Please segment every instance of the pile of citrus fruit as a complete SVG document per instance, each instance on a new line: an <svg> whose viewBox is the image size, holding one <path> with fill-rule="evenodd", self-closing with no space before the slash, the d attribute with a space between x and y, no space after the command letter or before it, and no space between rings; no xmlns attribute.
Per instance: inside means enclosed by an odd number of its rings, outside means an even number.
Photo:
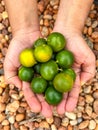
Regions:
<svg viewBox="0 0 98 130"><path fill-rule="evenodd" d="M65 49L66 44L66 40L64 36L60 33L56 32L52 32L47 38L48 39L41 38L37 39L34 43L32 47L33 48L27 48L22 51L19 56L19 61L20 59L21 66L18 71L18 75L21 80L24 81L30 82L32 91L35 93L42 94L45 96L45 99L49 104L56 105L60 103L63 97L63 93L68 92L71 90L75 80L76 76L76 75L73 69L71 68L74 62L74 57L71 51Z"/></svg>

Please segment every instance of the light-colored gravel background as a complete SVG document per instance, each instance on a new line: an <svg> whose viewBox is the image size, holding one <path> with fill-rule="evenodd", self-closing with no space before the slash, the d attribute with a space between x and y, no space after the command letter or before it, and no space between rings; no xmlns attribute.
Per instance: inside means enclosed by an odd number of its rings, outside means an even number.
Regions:
<svg viewBox="0 0 98 130"><path fill-rule="evenodd" d="M57 115L57 114L54 110L54 117L50 119L43 118L41 115L37 114L31 112L29 107L24 98L23 93L22 91L18 91L18 90L14 85L10 84L9 85L4 82L4 73L3 66L4 58L6 54L11 38L12 40L11 28L9 22L8 15L6 11L4 1L0 0L0 130L98 130L98 7L93 4L89 13L89 15L85 23L85 28L84 26L83 34L84 38L87 42L96 56L96 73L95 77L83 86L80 91L80 94L77 106L74 112L69 113L67 112L61 117ZM38 7L40 24L40 28L43 36L47 37L51 32L53 28L56 17L58 10L59 4L59 0L40 0L38 3Z"/></svg>

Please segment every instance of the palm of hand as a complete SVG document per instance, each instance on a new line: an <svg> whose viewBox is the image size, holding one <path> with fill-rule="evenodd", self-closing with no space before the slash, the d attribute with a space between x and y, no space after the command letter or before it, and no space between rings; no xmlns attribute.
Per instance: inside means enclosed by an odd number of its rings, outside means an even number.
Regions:
<svg viewBox="0 0 98 130"><path fill-rule="evenodd" d="M11 83L15 85L16 87L21 88L22 88L25 98L28 104L33 112L41 112L44 116L49 117L52 115L52 111L50 106L46 102L44 99L43 95L36 95L32 92L30 88L30 84L26 82L23 82L18 78L17 73L18 69L20 65L19 60L19 55L22 50L26 48L32 47L34 41L39 37L41 36L37 34L38 35L32 35L31 38L29 34L29 38L26 34L26 36L18 36L14 38L11 42L5 59L4 66L5 74L5 78L8 83Z"/></svg>
<svg viewBox="0 0 98 130"><path fill-rule="evenodd" d="M5 74L6 77L5 77L8 82L11 83L15 84L17 87L21 88L21 82L18 78L17 73L17 71L20 65L19 60L19 56L20 52L24 49L32 46L33 40L32 43L28 37L21 36L19 37L20 36L16 37L13 39L12 40L9 46L9 48L7 54L5 58L4 66ZM13 81L12 79L13 77Z"/></svg>
<svg viewBox="0 0 98 130"><path fill-rule="evenodd" d="M65 93L64 96L64 98L60 104L58 105L57 110L59 114L63 114L66 111L71 111L75 108L77 103L80 90L80 86L84 84L87 81L93 77L95 73L95 57L94 55L84 40L81 36L78 35L74 37L67 37L67 43L66 48L71 51L73 52L75 59L73 67L77 75L76 80L74 84L73 88L69 93Z"/></svg>

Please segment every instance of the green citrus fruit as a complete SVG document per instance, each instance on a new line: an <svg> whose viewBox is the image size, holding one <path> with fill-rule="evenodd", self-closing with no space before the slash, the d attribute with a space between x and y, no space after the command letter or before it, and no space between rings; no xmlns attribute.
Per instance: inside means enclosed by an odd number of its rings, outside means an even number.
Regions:
<svg viewBox="0 0 98 130"><path fill-rule="evenodd" d="M33 47L34 45L34 49L35 48L40 45L45 44L47 44L46 40L44 38L40 38L35 41Z"/></svg>
<svg viewBox="0 0 98 130"><path fill-rule="evenodd" d="M23 81L28 81L29 83L32 79L34 75L34 71L32 67L25 67L23 66L19 68L18 74L19 78Z"/></svg>
<svg viewBox="0 0 98 130"><path fill-rule="evenodd" d="M43 93L45 90L47 86L47 82L44 78L40 77L34 77L31 83L31 90L32 88L33 92L38 93Z"/></svg>
<svg viewBox="0 0 98 130"><path fill-rule="evenodd" d="M63 92L67 92L71 90L73 85L73 81L72 77L67 74L63 73L58 73L55 77L53 81L53 84L56 90L63 93Z"/></svg>
<svg viewBox="0 0 98 130"><path fill-rule="evenodd" d="M47 62L42 64L40 69L40 73L43 78L47 80L53 80L54 76L58 73L58 66L55 61L51 60Z"/></svg>
<svg viewBox="0 0 98 130"><path fill-rule="evenodd" d="M36 61L33 54L33 49L29 48L24 49L21 53L20 52L19 59L21 64L26 67L32 67L35 63L36 65Z"/></svg>
<svg viewBox="0 0 98 130"><path fill-rule="evenodd" d="M42 44L44 45L40 45L38 46L34 49L34 53L35 59L39 62L46 62L50 60L52 56L53 50L52 52L52 48L48 45Z"/></svg>
<svg viewBox="0 0 98 130"><path fill-rule="evenodd" d="M59 52L58 52L56 56L56 60L59 66L63 68L69 68L73 65L74 61L74 57L72 53L73 52L71 52L67 50L63 50Z"/></svg>
<svg viewBox="0 0 98 130"><path fill-rule="evenodd" d="M42 64L38 63L33 66L35 67L33 67L35 72L39 74L40 73L40 69L41 65Z"/></svg>
<svg viewBox="0 0 98 130"><path fill-rule="evenodd" d="M64 49L65 45L66 45L66 41L64 36L60 33L56 32L54 32L50 34L47 39L47 44L51 46L54 52L57 52L63 49Z"/></svg>
<svg viewBox="0 0 98 130"><path fill-rule="evenodd" d="M71 68L67 69L64 69L63 72L71 76L75 82L76 76L76 75L75 71Z"/></svg>
<svg viewBox="0 0 98 130"><path fill-rule="evenodd" d="M47 88L45 92L45 98L48 103L52 105L56 105L60 103L63 97L63 94L59 92L56 90L55 89L53 86L51 86Z"/></svg>

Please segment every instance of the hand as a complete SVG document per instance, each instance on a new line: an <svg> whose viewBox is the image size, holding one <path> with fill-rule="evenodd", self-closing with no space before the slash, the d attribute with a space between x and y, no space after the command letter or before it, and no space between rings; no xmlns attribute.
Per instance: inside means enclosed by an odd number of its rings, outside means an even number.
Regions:
<svg viewBox="0 0 98 130"><path fill-rule="evenodd" d="M64 96L64 97L61 103L57 106L57 110L59 114L64 114L65 111L73 111L76 106L78 100L80 89L81 86L89 80L94 77L95 71L95 57L93 53L90 48L89 48L87 44L82 37L82 35L81 35L79 31L79 33L74 31L73 32L69 30L64 30L64 26L63 29L59 28L58 30L56 27L54 31L57 31L63 34L67 40L67 43L66 48L71 51L73 52L75 59L75 61L73 67L77 75L76 80L72 89L69 93L65 93Z"/></svg>
<svg viewBox="0 0 98 130"><path fill-rule="evenodd" d="M5 78L8 83L12 83L13 84L20 89L22 89L24 93L25 98L30 107L33 112L40 112L46 117L50 117L52 115L52 111L50 106L45 102L43 96L41 95L36 95L32 92L30 88L30 84L26 82L23 82L18 78L17 73L18 69L20 65L19 60L19 55L22 50L28 47L32 47L34 41L41 36L41 35L39 31L33 32L26 32L26 33L22 31L21 33L19 32L14 36L9 46L7 54L5 58L4 65Z"/></svg>

